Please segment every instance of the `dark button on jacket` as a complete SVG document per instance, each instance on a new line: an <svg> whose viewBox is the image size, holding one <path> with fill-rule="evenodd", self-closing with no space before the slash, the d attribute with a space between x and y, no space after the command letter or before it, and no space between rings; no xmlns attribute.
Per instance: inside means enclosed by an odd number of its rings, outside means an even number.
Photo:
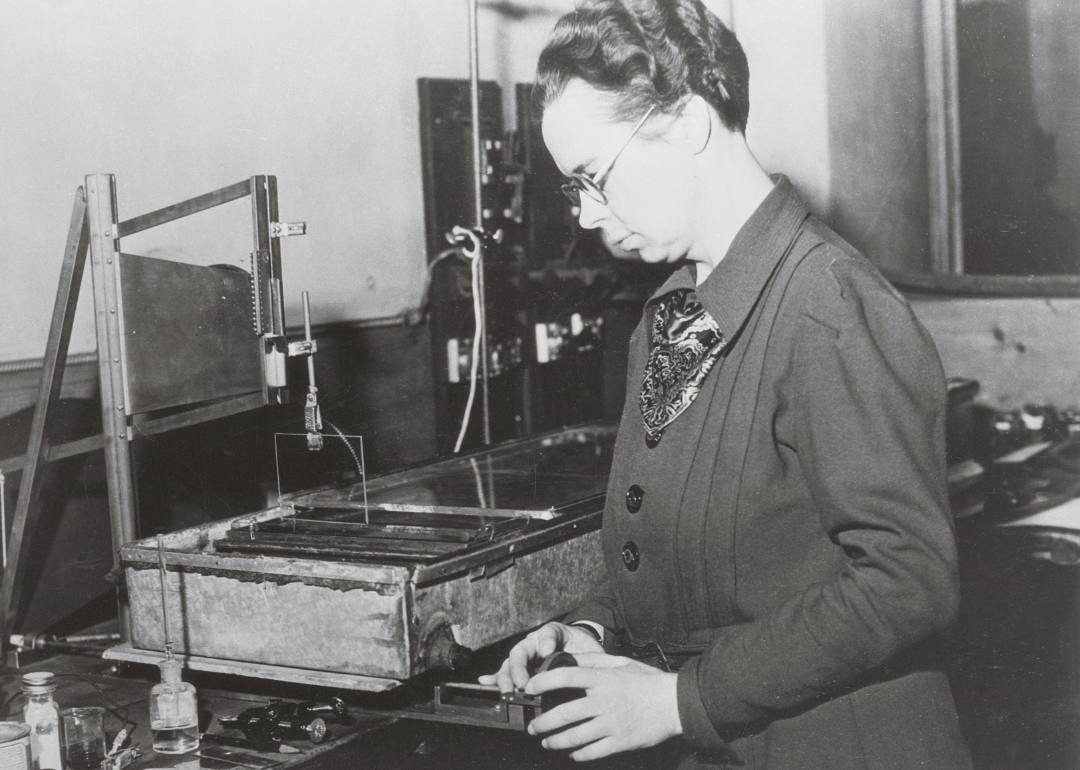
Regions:
<svg viewBox="0 0 1080 770"><path fill-rule="evenodd" d="M628 488L625 498L627 511L632 514L639 512L643 502L644 491L639 485L635 484Z"/></svg>
<svg viewBox="0 0 1080 770"><path fill-rule="evenodd" d="M635 572L638 568L640 564L640 553L638 547L632 540L623 545L621 554L623 563L626 569L631 572Z"/></svg>

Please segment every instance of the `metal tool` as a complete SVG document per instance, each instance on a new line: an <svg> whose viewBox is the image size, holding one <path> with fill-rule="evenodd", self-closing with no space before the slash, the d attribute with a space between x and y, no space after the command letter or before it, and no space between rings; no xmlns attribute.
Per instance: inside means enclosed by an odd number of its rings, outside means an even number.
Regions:
<svg viewBox="0 0 1080 770"><path fill-rule="evenodd" d="M219 722L223 728L241 730L248 740L279 743L288 740L309 739L314 743L322 742L328 733L324 717L339 719L347 715L347 707L341 699L334 697L326 706L310 701L298 703L274 701L266 705L247 709L233 716L219 718Z"/></svg>
<svg viewBox="0 0 1080 770"><path fill-rule="evenodd" d="M566 702L584 696L584 690L571 688L545 693L541 695L529 695L521 691L502 693L497 686L466 683L445 683L435 687L434 715L446 717L446 721L524 731L534 718ZM560 651L546 657L537 666L529 668L531 676L558 668L576 666L577 662L572 654Z"/></svg>
<svg viewBox="0 0 1080 770"><path fill-rule="evenodd" d="M140 749L134 747L130 747L112 753L101 761L101 770L123 770L133 764L141 755Z"/></svg>

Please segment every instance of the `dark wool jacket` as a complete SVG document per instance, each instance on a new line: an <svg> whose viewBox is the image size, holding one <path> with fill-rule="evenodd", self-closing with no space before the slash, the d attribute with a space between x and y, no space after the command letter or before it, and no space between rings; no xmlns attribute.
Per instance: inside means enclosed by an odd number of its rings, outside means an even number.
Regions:
<svg viewBox="0 0 1080 770"><path fill-rule="evenodd" d="M786 179L780 178L774 190L740 231L725 258L697 289L697 297L732 342L706 379L697 400L668 427L656 448L647 447L638 397L650 341L644 321L632 337L626 402L616 446L603 523L607 579L568 621L591 620L607 627L609 640L660 644L669 655L687 658L678 675L678 703L685 739L691 747L710 749L713 760L747 769L970 768L948 683L936 657L935 644L958 610L956 551L946 486L944 448L945 382L934 344L907 304L869 262L811 215L807 205ZM695 284L691 268L677 270L655 296Z"/></svg>

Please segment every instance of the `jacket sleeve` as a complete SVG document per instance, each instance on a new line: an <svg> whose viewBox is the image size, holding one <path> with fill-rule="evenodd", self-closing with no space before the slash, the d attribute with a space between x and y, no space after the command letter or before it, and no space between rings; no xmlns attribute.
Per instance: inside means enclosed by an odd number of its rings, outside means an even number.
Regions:
<svg viewBox="0 0 1080 770"><path fill-rule="evenodd" d="M807 707L851 688L906 649L946 629L956 617L959 598L954 534L945 478L944 435L946 388L935 346L903 299L859 258L839 257L813 282L794 328L790 374L782 386L790 414L784 418L812 501L805 514L817 517L823 530L846 557L842 568L832 579L806 587L760 617L722 629L710 647L679 672L679 707L687 737L696 744L716 744L734 727L775 719L785 711Z"/></svg>
<svg viewBox="0 0 1080 770"><path fill-rule="evenodd" d="M585 602L569 613L562 621L568 625L580 621L589 621L597 623L605 628L607 632L604 639L605 650L610 653L616 648L618 636L623 627L622 617L617 605L609 580L605 574L591 592Z"/></svg>

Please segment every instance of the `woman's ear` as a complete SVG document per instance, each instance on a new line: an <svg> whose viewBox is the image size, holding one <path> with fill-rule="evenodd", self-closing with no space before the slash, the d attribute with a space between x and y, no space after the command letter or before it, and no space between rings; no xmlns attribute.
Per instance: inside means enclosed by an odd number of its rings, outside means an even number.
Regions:
<svg viewBox="0 0 1080 770"><path fill-rule="evenodd" d="M708 103L699 95L693 94L687 100L670 127L668 134L672 142L678 144L691 154L696 155L704 151L710 140L713 128L712 109Z"/></svg>

